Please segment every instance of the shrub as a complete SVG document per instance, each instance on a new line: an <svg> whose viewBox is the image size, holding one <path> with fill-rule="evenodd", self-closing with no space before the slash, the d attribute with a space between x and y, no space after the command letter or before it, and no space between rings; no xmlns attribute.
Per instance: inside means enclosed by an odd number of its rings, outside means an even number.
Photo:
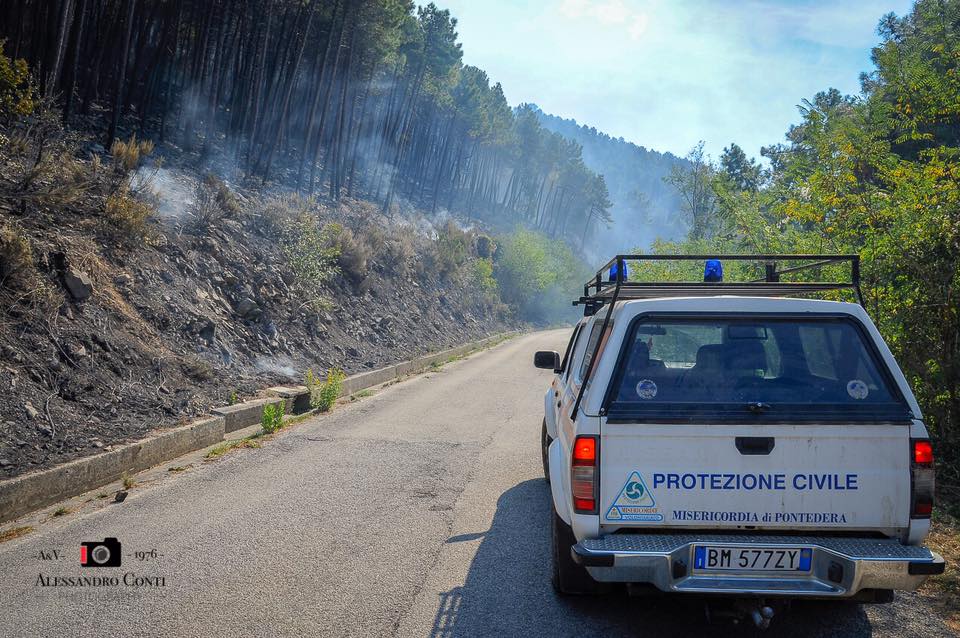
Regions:
<svg viewBox="0 0 960 638"><path fill-rule="evenodd" d="M411 235L405 232L399 232L394 236L386 241L382 255L383 261L387 271L399 277L403 277L407 275L411 263L415 255L414 243Z"/></svg>
<svg viewBox="0 0 960 638"><path fill-rule="evenodd" d="M33 253L30 241L19 228L9 225L0 228L0 286L14 287L23 283L26 275L33 267Z"/></svg>
<svg viewBox="0 0 960 638"><path fill-rule="evenodd" d="M126 176L131 172L137 170L144 158L152 153L154 149L153 141L147 140L137 140L136 133L128 140L115 139L110 149L114 171L119 175Z"/></svg>
<svg viewBox="0 0 960 638"><path fill-rule="evenodd" d="M300 215L295 223L288 223L282 237L282 251L298 285L306 294L308 301L317 311L328 305L323 293L323 285L338 272L336 263L340 254L334 238L337 231L337 225L333 224L321 227L316 218L308 213Z"/></svg>
<svg viewBox="0 0 960 638"><path fill-rule="evenodd" d="M315 377L311 370L307 371L305 383L309 389L311 397L310 401L311 407L321 412L326 412L330 410L340 395L342 388L342 383L346 376L344 372L337 368L329 369L326 379L321 381Z"/></svg>
<svg viewBox="0 0 960 638"><path fill-rule="evenodd" d="M226 217L240 213L240 207L235 195L225 183L212 173L207 173L204 178L198 184L195 191L195 200L191 212L194 219L194 225L199 229L206 230Z"/></svg>
<svg viewBox="0 0 960 638"><path fill-rule="evenodd" d="M492 257L496 249L496 244L489 236L481 234L477 236L475 242L476 252L479 257L483 259L488 259Z"/></svg>
<svg viewBox="0 0 960 638"><path fill-rule="evenodd" d="M157 212L154 205L134 195L125 187L107 196L104 213L106 218L110 223L120 234L123 238L133 240L142 239L148 234L148 220Z"/></svg>
<svg viewBox="0 0 960 638"><path fill-rule="evenodd" d="M277 404L269 404L265 406L262 413L261 422L262 428L264 432L269 434L277 431L282 427L285 410L285 403L282 401Z"/></svg>
<svg viewBox="0 0 960 638"><path fill-rule="evenodd" d="M332 224L333 238L338 251L338 263L341 270L353 284L358 285L364 282L368 275L368 264L372 251L362 238L358 237L348 228L343 227L338 224Z"/></svg>
<svg viewBox="0 0 960 638"><path fill-rule="evenodd" d="M493 275L493 265L490 259L477 259L472 262L472 267L471 278L474 284L483 294L486 299L491 301L496 299L498 291L498 285L496 280Z"/></svg>
<svg viewBox="0 0 960 638"><path fill-rule="evenodd" d="M458 270L466 261L470 255L471 240L468 233L461 230L452 220L448 220L438 232L436 243L437 251L437 270L442 277L446 278Z"/></svg>
<svg viewBox="0 0 960 638"><path fill-rule="evenodd" d="M0 41L0 117L7 119L29 115L36 107L38 102L27 63L24 59L13 60L3 55L4 41Z"/></svg>

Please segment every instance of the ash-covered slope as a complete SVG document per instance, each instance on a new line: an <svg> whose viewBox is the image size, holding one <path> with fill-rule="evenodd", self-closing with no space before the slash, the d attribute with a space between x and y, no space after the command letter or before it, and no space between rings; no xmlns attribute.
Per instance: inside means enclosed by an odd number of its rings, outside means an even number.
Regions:
<svg viewBox="0 0 960 638"><path fill-rule="evenodd" d="M203 192L192 173L165 170L153 186L160 198L141 235L118 231L117 219L109 220L109 184L88 185L66 201L43 205L0 202L4 282L0 289L0 477L8 477L95 452L159 427L172 425L279 383L302 383L307 368L321 375L334 366L350 373L385 365L504 330L508 323L498 306L475 287L467 261L477 258L478 234L429 223L389 219L365 202L345 201L335 208L292 196L237 192L213 180L232 200L216 218L201 220L202 206L182 194ZM338 273L308 281L311 251L332 248L340 254L330 260ZM91 179L105 181L88 162L72 160L75 170ZM447 255L451 236L466 253Z"/></svg>

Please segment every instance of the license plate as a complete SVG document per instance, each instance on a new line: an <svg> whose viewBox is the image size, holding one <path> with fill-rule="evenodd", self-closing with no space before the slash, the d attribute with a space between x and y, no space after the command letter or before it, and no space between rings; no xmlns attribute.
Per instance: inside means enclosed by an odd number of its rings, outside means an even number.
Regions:
<svg viewBox="0 0 960 638"><path fill-rule="evenodd" d="M702 571L755 571L777 572L792 571L809 572L811 567L812 553L811 548L763 548L712 546L695 546L694 569Z"/></svg>

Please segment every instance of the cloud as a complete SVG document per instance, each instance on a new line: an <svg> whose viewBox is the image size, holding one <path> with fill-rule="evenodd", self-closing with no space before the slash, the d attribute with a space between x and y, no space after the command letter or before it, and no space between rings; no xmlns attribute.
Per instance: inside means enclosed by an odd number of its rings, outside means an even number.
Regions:
<svg viewBox="0 0 960 638"><path fill-rule="evenodd" d="M633 40L638 40L643 36L649 26L649 17L646 13L632 9L624 0L562 0L559 11L561 15L571 20L590 20L604 27L624 27L629 37Z"/></svg>

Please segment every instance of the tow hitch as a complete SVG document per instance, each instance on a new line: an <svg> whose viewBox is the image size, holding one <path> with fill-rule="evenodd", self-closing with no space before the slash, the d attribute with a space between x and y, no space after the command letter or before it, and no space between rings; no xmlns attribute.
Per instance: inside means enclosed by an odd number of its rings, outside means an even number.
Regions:
<svg viewBox="0 0 960 638"><path fill-rule="evenodd" d="M749 620L758 630L766 630L770 625L776 610L787 607L787 602L772 602L768 603L762 599L742 599L731 601L710 601L705 603L705 612L708 622L713 622L714 619L724 619L729 620L736 624Z"/></svg>

